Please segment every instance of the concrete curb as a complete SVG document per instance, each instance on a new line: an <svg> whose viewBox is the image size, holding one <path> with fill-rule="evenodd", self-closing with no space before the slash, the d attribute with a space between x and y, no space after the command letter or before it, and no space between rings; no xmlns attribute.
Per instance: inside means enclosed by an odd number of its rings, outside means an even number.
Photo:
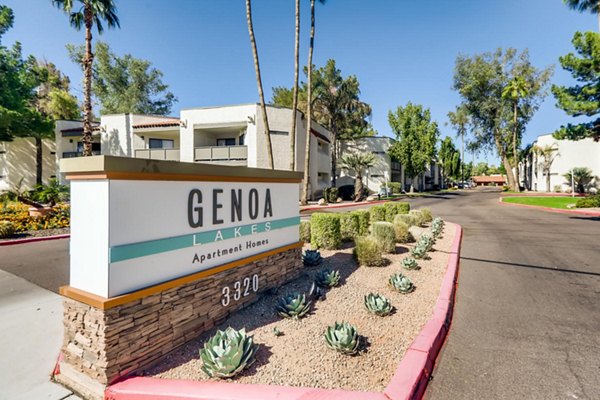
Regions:
<svg viewBox="0 0 600 400"><path fill-rule="evenodd" d="M63 235L58 235L41 237L37 237L21 239L11 240L0 241L0 246L6 246L22 244L34 242L53 240L69 238L71 234L61 234Z"/></svg>
<svg viewBox="0 0 600 400"><path fill-rule="evenodd" d="M535 209L552 212L559 213L575 215L596 216L600 216L600 212L579 210L565 209L560 209L548 207L531 205L504 202L503 197L500 197L498 203L502 205L510 206L514 206Z"/></svg>
<svg viewBox="0 0 600 400"><path fill-rule="evenodd" d="M406 400L421 399L424 393L439 352L443 346L451 323L457 282L462 236L462 226L453 223L457 230L451 249L446 271L432 316L406 352L389 384L382 393L268 385L256 385L207 381L206 382L174 380L144 377L135 377L116 383L105 390L105 400L191 400L326 400Z"/></svg>

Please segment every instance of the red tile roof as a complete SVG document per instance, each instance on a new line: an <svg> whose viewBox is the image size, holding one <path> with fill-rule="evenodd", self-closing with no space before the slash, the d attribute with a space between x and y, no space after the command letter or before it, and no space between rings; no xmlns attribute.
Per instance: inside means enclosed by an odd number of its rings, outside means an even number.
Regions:
<svg viewBox="0 0 600 400"><path fill-rule="evenodd" d="M506 177L504 176L498 175L494 175L492 176L475 176L472 178L475 183L505 183L506 181Z"/></svg>
<svg viewBox="0 0 600 400"><path fill-rule="evenodd" d="M168 121L154 122L142 124L132 125L132 127L136 129L151 128L173 127L179 127L180 125L180 120L176 120Z"/></svg>

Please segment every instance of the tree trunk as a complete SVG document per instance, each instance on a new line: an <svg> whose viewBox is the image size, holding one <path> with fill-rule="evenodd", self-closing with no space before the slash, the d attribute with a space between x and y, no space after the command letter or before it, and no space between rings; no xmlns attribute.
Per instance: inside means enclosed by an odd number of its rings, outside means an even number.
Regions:
<svg viewBox="0 0 600 400"><path fill-rule="evenodd" d="M296 0L295 13L295 52L294 65L295 63L294 72L293 97L292 110L292 119L290 135L290 152L291 156L290 161L290 170L295 171L295 160L296 152L295 148L296 134L296 113L298 98L299 63L299 43L300 21L300 0Z"/></svg>
<svg viewBox="0 0 600 400"><path fill-rule="evenodd" d="M309 171L310 167L310 143L312 135L311 131L312 111L312 61L314 44L315 26L315 0L311 0L311 22L308 61L307 96L307 108L306 121L307 125L306 132L306 146L305 153L304 172L303 187L301 201L302 205L306 205L308 201L308 190L310 175Z"/></svg>
<svg viewBox="0 0 600 400"><path fill-rule="evenodd" d="M43 183L42 179L43 171L43 157L42 138L40 137L35 137L34 140L35 140L36 154L36 185L42 185Z"/></svg>
<svg viewBox="0 0 600 400"><path fill-rule="evenodd" d="M268 166L270 169L274 169L273 155L271 142L270 131L268 120L267 111L264 96L259 61L255 37L254 34L252 21L251 0L246 0L246 6L247 22L250 39L253 55L259 97L266 140L267 146L268 162Z"/></svg>
<svg viewBox="0 0 600 400"><path fill-rule="evenodd" d="M354 201L357 202L361 200L363 195L363 187L362 176L358 173L355 178L355 185Z"/></svg>
<svg viewBox="0 0 600 400"><path fill-rule="evenodd" d="M413 176L411 180L410 190L409 193L414 193L415 191L414 184L418 176L417 174L417 176Z"/></svg>
<svg viewBox="0 0 600 400"><path fill-rule="evenodd" d="M546 177L546 184L547 192L550 193L551 189L551 183L550 168L549 168L545 171Z"/></svg>
<svg viewBox="0 0 600 400"><path fill-rule="evenodd" d="M514 190L519 193L520 191L519 172L518 167L519 162L518 161L519 159L517 151L517 127L518 107L516 101L514 104L514 109L513 132L513 156L515 167L514 171L515 177L515 186Z"/></svg>
<svg viewBox="0 0 600 400"><path fill-rule="evenodd" d="M464 161L465 163L464 154L464 132L461 132L461 183L464 183L465 179L464 174Z"/></svg>
<svg viewBox="0 0 600 400"><path fill-rule="evenodd" d="M514 180L514 176L512 170L512 165L509 161L507 156L503 153L501 156L502 165L503 164L507 173L506 175L507 177L507 183L511 190L514 190L515 185Z"/></svg>
<svg viewBox="0 0 600 400"><path fill-rule="evenodd" d="M332 131L330 136L332 140L331 143L331 178L331 185L332 187L336 187L336 183L337 155L337 144L336 135L333 130L333 124L332 127Z"/></svg>
<svg viewBox="0 0 600 400"><path fill-rule="evenodd" d="M82 139L83 145L83 156L92 156L92 105L91 101L92 83L92 68L94 55L92 51L92 35L93 17L89 2L85 2L85 7L84 14L86 30L85 44L86 52L84 62L84 89L83 120L83 135Z"/></svg>

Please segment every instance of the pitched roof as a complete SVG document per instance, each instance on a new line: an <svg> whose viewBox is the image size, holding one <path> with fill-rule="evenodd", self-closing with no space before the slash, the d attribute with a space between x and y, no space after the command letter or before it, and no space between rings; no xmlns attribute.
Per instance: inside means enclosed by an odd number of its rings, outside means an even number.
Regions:
<svg viewBox="0 0 600 400"><path fill-rule="evenodd" d="M507 180L505 176L501 175L495 175L487 176L483 175L485 176L475 176L472 178L475 183L489 183L487 182L496 183L503 183Z"/></svg>
<svg viewBox="0 0 600 400"><path fill-rule="evenodd" d="M141 124L132 125L133 128L137 129L152 128L173 127L179 127L180 125L180 121L181 120L177 119L175 120L163 121L153 122Z"/></svg>

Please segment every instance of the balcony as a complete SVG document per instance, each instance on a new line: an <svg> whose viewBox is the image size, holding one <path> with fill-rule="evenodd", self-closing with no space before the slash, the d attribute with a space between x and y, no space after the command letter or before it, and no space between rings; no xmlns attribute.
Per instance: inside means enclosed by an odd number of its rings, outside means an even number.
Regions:
<svg viewBox="0 0 600 400"><path fill-rule="evenodd" d="M137 158L157 160L180 161L180 153L179 149L140 149L134 151L134 157Z"/></svg>
<svg viewBox="0 0 600 400"><path fill-rule="evenodd" d="M239 146L212 146L196 147L194 150L194 159L196 162L215 163L234 165L247 165L247 146Z"/></svg>
<svg viewBox="0 0 600 400"><path fill-rule="evenodd" d="M62 158L70 158L83 157L83 152L80 152L77 151L73 152L63 152L62 154ZM99 150L93 150L92 153L92 155L101 155L101 151Z"/></svg>

